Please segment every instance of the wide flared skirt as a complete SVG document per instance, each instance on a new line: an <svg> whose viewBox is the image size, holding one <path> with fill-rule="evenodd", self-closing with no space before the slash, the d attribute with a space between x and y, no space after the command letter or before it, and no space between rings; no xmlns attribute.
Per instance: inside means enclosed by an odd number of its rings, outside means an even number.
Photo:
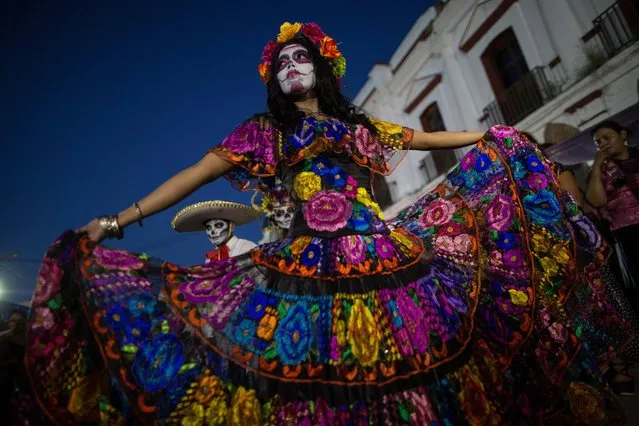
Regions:
<svg viewBox="0 0 639 426"><path fill-rule="evenodd" d="M306 234L259 246L247 255L207 265L184 267L147 256L95 245L83 236L68 231L50 246L44 259L32 305L27 366L36 398L42 410L57 424L260 424L341 425L396 424L433 425L612 424L619 421L596 364L625 343L631 332L609 301L601 276L607 250L592 225L571 202L560 197L553 174L537 149L512 128L494 128L440 185L389 223L390 232L323 238Z"/></svg>

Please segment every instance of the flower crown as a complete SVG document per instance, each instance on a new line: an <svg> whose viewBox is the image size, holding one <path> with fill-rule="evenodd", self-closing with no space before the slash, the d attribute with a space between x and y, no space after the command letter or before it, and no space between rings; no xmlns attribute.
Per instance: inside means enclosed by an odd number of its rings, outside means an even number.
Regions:
<svg viewBox="0 0 639 426"><path fill-rule="evenodd" d="M346 60L338 48L334 39L326 35L318 25L314 23L292 23L286 22L281 25L277 40L272 40L268 42L264 48L262 55L262 62L258 67L258 71L264 83L267 84L270 78L271 66L271 61L274 53L278 46L294 39L297 34L300 33L310 40L320 52L321 56L327 59L332 68L333 73L339 80L344 76L346 69Z"/></svg>

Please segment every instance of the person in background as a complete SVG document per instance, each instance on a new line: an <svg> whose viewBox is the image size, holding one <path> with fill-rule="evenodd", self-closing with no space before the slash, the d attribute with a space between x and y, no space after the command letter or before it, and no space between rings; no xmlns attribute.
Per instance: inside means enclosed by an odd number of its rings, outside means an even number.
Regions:
<svg viewBox="0 0 639 426"><path fill-rule="evenodd" d="M639 149L629 146L630 131L614 121L604 121L596 126L591 133L598 149L589 179L587 191L587 199L601 214L609 223L615 242L617 252L623 273L624 282L629 292L633 306L638 312L639 304L639 299L637 291L639 284L639 245Z"/></svg>

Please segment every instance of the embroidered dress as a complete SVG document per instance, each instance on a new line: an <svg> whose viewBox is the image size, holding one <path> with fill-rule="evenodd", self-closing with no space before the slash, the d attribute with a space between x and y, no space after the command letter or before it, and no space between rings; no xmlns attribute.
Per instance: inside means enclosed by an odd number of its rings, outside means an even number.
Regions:
<svg viewBox="0 0 639 426"><path fill-rule="evenodd" d="M242 124L213 151L236 166L226 176L237 188L269 190L265 183L279 177L295 199L297 213L286 239L257 247L245 255L201 266L183 267L143 255L98 246L70 231L64 234L47 250L34 299L27 364L38 401L57 424L91 423L114 424L126 417L137 424L231 425L282 424L356 425L375 424L452 425L540 424L551 418L575 424L611 423L594 355L581 340L584 331L566 310L577 288L584 288L594 303L608 300L584 266L596 267L604 259L600 238L583 215L557 197L557 183L547 162L532 144L512 128L494 126L441 185L388 223L371 195L371 174L389 174L391 155L410 147L413 130L376 120L377 136L363 126L306 117L293 132L283 134L275 128L263 131L256 120ZM621 320L610 337L611 345L621 344L626 326ZM213 308L203 317L197 306L209 303Z"/></svg>

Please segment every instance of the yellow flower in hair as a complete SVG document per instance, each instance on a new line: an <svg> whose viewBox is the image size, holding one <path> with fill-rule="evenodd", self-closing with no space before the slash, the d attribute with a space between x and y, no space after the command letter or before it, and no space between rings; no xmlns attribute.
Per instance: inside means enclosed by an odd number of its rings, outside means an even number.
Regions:
<svg viewBox="0 0 639 426"><path fill-rule="evenodd" d="M297 194L300 199L305 201L309 199L319 191L321 190L321 177L312 172L308 171L304 171L297 175L294 181L294 188Z"/></svg>
<svg viewBox="0 0 639 426"><path fill-rule="evenodd" d="M281 44L286 42L294 38L296 34L300 31L302 24L298 23L292 23L286 22L281 25L280 29L280 33L279 33L277 38L277 42Z"/></svg>

